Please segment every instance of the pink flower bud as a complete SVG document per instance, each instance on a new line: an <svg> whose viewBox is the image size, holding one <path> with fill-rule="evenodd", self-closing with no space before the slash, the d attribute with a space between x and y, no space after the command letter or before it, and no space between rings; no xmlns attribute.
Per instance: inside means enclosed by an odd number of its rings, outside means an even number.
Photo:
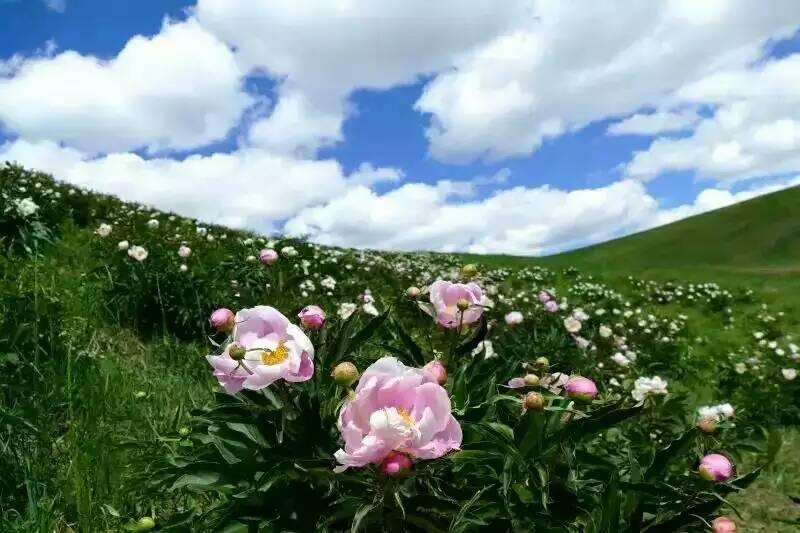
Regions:
<svg viewBox="0 0 800 533"><path fill-rule="evenodd" d="M337 384L343 387L348 387L359 378L359 372L357 367L351 362L343 362L336 365L331 374Z"/></svg>
<svg viewBox="0 0 800 533"><path fill-rule="evenodd" d="M309 305L302 309L298 315L298 317L303 325L307 328L313 330L319 329L324 325L326 318L324 311L319 307L315 305Z"/></svg>
<svg viewBox="0 0 800 533"><path fill-rule="evenodd" d="M514 377L508 381L507 386L510 388L522 388L526 386L526 383L524 378L520 377Z"/></svg>
<svg viewBox="0 0 800 533"><path fill-rule="evenodd" d="M436 380L438 384L443 386L447 381L448 377L446 368L440 361L434 360L428 363L423 367L423 371L427 372L430 375Z"/></svg>
<svg viewBox="0 0 800 533"><path fill-rule="evenodd" d="M277 261L279 257L278 253L272 249L262 249L259 254L259 259L262 264L270 265Z"/></svg>
<svg viewBox="0 0 800 533"><path fill-rule="evenodd" d="M721 516L713 520L712 525L712 533L736 533L737 529L737 525L734 520L726 516Z"/></svg>
<svg viewBox="0 0 800 533"><path fill-rule="evenodd" d="M412 461L407 455L393 451L388 454L380 464L380 471L390 477L402 477L408 475L412 467Z"/></svg>
<svg viewBox="0 0 800 533"><path fill-rule="evenodd" d="M214 311L211 315L209 321L212 327L221 332L228 332L233 329L235 321L234 313L229 309L225 308L221 308Z"/></svg>
<svg viewBox="0 0 800 533"><path fill-rule="evenodd" d="M523 316L521 312L517 311L513 311L505 315L505 321L508 326L514 326L520 324L523 320Z"/></svg>
<svg viewBox="0 0 800 533"><path fill-rule="evenodd" d="M549 292L544 290L541 290L538 294L538 299L541 303L545 303L551 300L552 300L552 298Z"/></svg>
<svg viewBox="0 0 800 533"><path fill-rule="evenodd" d="M572 399L586 402L590 402L597 396L598 392L597 388L594 382L587 378L579 376L574 376L569 379L564 386L567 396Z"/></svg>
<svg viewBox="0 0 800 533"><path fill-rule="evenodd" d="M419 296L421 292L419 288L414 286L407 288L406 293L407 297L411 299L417 299Z"/></svg>
<svg viewBox="0 0 800 533"><path fill-rule="evenodd" d="M734 467L731 461L723 455L719 454L708 454L701 459L698 470L701 477L709 481L717 481L724 482L734 475Z"/></svg>
<svg viewBox="0 0 800 533"><path fill-rule="evenodd" d="M554 313L558 311L558 306L557 302L553 300L548 301L544 303L544 308L547 312L552 313Z"/></svg>

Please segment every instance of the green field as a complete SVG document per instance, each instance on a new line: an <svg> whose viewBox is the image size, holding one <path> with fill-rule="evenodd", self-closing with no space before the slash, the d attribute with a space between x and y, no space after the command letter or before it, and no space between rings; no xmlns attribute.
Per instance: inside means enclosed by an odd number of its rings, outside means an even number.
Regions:
<svg viewBox="0 0 800 533"><path fill-rule="evenodd" d="M330 530L379 530L409 518L399 530L440 530L423 521L420 486L447 485L459 512L435 506L441 530L520 529L519 517L561 521L558 500L571 491L589 508L572 523L614 531L629 523L625 511L647 495L630 482L616 503L605 465L629 460L626 446L649 461L658 444L651 435L679 434L693 427L696 407L730 401L738 410L733 423L712 436L700 436L662 475L671 482L694 484L692 453L722 448L734 458L742 474L766 465L756 483L727 499L740 512L743 531L797 531L800 512L791 497L800 496L799 381L782 380L780 370L797 364L788 359L794 342L800 342L800 221L792 211L800 200L798 187L611 242L545 258L386 253L323 248L295 239L271 238L210 226L177 216L54 183L49 177L6 166L0 172L4 206L0 204L0 370L0 531L145 531L135 521L153 516L156 531L206 531L219 513L231 515L222 531L315 530L286 524L300 519L280 506L303 496L308 517L344 514L324 527ZM339 437L332 424L342 396L328 378L333 363L347 359L363 370L381 355L447 359L454 410L465 428L464 450L447 459L419 463L419 469L393 497L373 506L357 503L368 489L347 487L375 478L368 472L349 473L329 486L341 498L328 501L328 492L303 492L295 470L277 470L274 480L255 488L242 476L240 485L200 481L197 465L224 473L237 468L225 462L225 445L244 454L261 436L241 446L233 436L212 459L213 409L223 396L204 356L213 351L207 317L217 307L275 306L293 320L299 309L311 303L324 307L330 321L322 332L308 333L320 349L313 393L319 395L320 450L303 452L305 440L294 445L327 481ZM542 355L556 371L586 375L601 384L602 402L628 402L635 377L659 374L669 379L669 396L649 400L640 424L622 424L570 450L597 458L597 465L569 466L545 455L513 467L502 463L483 485L470 476L494 467L491 459L459 465L484 452L487 426L499 443L518 430L519 406L504 411L502 401L519 401L502 385ZM485 314L497 323L488 334L500 357L489 359L483 343L461 350L464 339L443 334L403 293L411 285L424 287L437 278L456 275L465 262L478 263L477 280L494 302ZM618 349L598 331L606 324L639 355L632 367L614 368L607 358ZM564 330L563 320L577 307L589 312L580 333L596 350L582 350ZM545 314L536 298L542 288L570 301L557 314ZM269 243L282 252L278 264L268 267L251 258ZM148 257L138 263L116 244L124 239L148 249ZM31 196L39 208L33 215L19 216L14 203ZM372 290L380 314L373 318L362 306L365 288ZM515 309L526 314L521 326L507 328L502 317ZM350 319L338 319L337 308L352 301L360 308ZM240 501L256 501L265 516L237 510ZM183 241L192 247L191 257L181 258L175 252ZM669 523L666 515L653 513L653 527ZM113 226L110 236L97 235L102 222ZM703 530L686 516L685 532ZM779 433L785 445L769 460ZM735 363L748 364L748 374L733 372ZM690 498L702 498L706 489L699 486ZM334 288L323 288L326 277L335 279ZM559 397L548 397L552 407L560 409ZM605 513L614 504L622 515ZM552 476L540 488L538 476ZM722 512L736 516L726 502ZM482 501L470 497L482 489Z"/></svg>

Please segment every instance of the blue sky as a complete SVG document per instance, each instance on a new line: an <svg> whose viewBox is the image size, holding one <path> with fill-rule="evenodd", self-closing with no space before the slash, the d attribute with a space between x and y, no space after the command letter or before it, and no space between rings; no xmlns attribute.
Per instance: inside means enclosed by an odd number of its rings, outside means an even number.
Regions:
<svg viewBox="0 0 800 533"><path fill-rule="evenodd" d="M486 0L457 4L354 2L352 11L333 1L316 0L301 8L289 1L208 0L177 2L0 0L0 157L52 172L58 178L212 221L261 230L304 234L322 243L381 248L462 250L530 254L550 253L644 229L797 183L800 141L800 90L790 82L800 79L800 17L789 0L716 2L713 9L675 0L646 11L634 2L621 2L614 11L586 2L580 12L551 1L513 0L500 7ZM230 196L212 192L219 182L230 182Z"/></svg>

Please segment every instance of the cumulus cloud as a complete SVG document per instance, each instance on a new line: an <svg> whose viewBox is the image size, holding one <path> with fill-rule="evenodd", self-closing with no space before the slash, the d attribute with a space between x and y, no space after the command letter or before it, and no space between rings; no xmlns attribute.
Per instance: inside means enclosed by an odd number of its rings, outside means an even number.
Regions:
<svg viewBox="0 0 800 533"><path fill-rule="evenodd" d="M59 54L13 59L6 63L4 76L0 78L0 127L30 141L51 140L91 153L146 148L153 150L194 148L222 139L239 121L244 110L254 102L241 87L242 72L230 48L194 21L183 22L165 22L161 32L152 38L137 36L131 38L117 56L109 61L67 50Z"/></svg>
<svg viewBox="0 0 800 533"><path fill-rule="evenodd" d="M666 132L684 131L693 127L701 118L695 109L679 111L659 111L651 113L637 113L621 121L610 125L606 131L611 135L653 135Z"/></svg>
<svg viewBox="0 0 800 533"><path fill-rule="evenodd" d="M347 98L355 89L379 90L413 82L422 75L431 74L450 67L458 56L516 25L527 8L524 0L511 0L500 3L490 0L463 2L458 0L385 2L362 0L343 2L324 0L298 2L294 0L199 0L193 14L202 24L236 49L238 59L244 70L263 73L280 81L279 98L271 114L255 124L249 139L256 145L273 150L312 150L341 140L341 125L347 115Z"/></svg>
<svg viewBox="0 0 800 533"><path fill-rule="evenodd" d="M599 188L567 191L547 186L532 188L518 187L497 191L487 198L466 200L463 194L454 194L453 182L441 182L435 185L410 183L381 195L365 187L357 187L324 205L307 208L286 223L285 230L290 234L308 236L319 243L364 248L415 250L465 251L477 253L507 253L523 255L551 254L657 226L799 184L800 176L758 188L736 192L712 188L701 191L693 202L672 208L661 208L658 201L649 194L641 183L634 180L624 180Z"/></svg>
<svg viewBox="0 0 800 533"><path fill-rule="evenodd" d="M800 91L800 53L785 58L764 62L756 66L722 70L684 86L677 90L672 98L676 101L714 106L713 115L701 121L690 136L677 139L664 137L656 139L647 150L636 153L626 168L626 174L631 177L647 180L669 171L694 170L700 178L732 181L788 173L800 169Z"/></svg>
<svg viewBox="0 0 800 533"><path fill-rule="evenodd" d="M770 0L755 10L748 0L713 1L675 0L654 3L629 0L618 2L564 2L560 0L536 1L525 28L499 35L471 53L461 56L454 68L440 73L426 87L415 108L430 116L431 123L427 133L433 156L450 161L480 157L495 158L530 154L545 140L605 118L629 114L647 106L658 107L674 89L725 68L745 66L760 57L765 42L789 35L800 23L800 13L794 0Z"/></svg>

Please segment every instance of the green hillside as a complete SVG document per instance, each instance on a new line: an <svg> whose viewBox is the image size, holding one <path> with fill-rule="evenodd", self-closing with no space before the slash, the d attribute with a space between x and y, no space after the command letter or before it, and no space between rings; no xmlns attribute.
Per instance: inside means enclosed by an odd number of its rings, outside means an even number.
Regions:
<svg viewBox="0 0 800 533"><path fill-rule="evenodd" d="M797 209L800 204L800 187L795 187L689 218L664 226L600 244L542 259L542 263L551 265L574 264L597 270L663 271L669 269L693 267L738 271L765 271L800 270L800 219L797 215Z"/></svg>

